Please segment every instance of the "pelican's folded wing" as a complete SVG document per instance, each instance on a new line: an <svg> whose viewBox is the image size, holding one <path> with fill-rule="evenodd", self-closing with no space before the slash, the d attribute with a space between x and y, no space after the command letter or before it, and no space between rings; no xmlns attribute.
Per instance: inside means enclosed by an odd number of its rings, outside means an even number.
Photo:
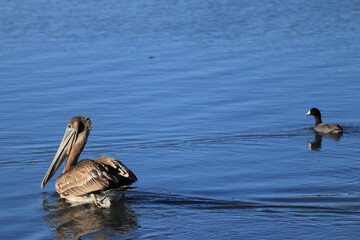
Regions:
<svg viewBox="0 0 360 240"><path fill-rule="evenodd" d="M89 159L85 159L81 161L68 171L59 176L55 183L55 185L57 192L65 197L68 196L79 196L93 192L109 189L109 188L112 183L118 180L108 172L102 165L95 162Z"/></svg>
<svg viewBox="0 0 360 240"><path fill-rule="evenodd" d="M113 182L112 181L113 188L117 188L119 187L131 185L133 183L137 181L137 178L133 172L129 169L122 163L114 158L103 156L102 156L97 159L96 163L97 163L103 166L107 171L107 173L117 180Z"/></svg>

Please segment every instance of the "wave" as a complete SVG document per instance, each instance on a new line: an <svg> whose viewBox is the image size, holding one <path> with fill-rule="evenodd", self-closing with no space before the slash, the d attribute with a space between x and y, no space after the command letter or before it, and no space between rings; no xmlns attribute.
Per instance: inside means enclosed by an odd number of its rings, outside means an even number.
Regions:
<svg viewBox="0 0 360 240"><path fill-rule="evenodd" d="M302 195L284 196L264 197L251 200L225 199L208 198L193 196L186 196L171 194L147 192L136 191L132 191L126 194L128 202L137 205L164 205L190 208L202 210L223 209L253 209L265 211L277 211L284 210L288 211L292 209L293 211L306 210L321 211L341 213L352 213L360 207L359 201L360 199L360 195L350 194L339 194L317 195Z"/></svg>

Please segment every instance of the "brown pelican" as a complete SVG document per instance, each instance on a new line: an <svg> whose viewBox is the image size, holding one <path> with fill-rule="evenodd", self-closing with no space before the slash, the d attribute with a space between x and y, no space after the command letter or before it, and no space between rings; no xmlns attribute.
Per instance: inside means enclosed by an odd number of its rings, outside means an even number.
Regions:
<svg viewBox="0 0 360 240"><path fill-rule="evenodd" d="M101 156L95 161L89 159L85 159L77 163L79 157L84 148L91 130L91 121L88 117L78 116L74 116L68 123L64 137L50 166L42 182L41 187L44 188L46 184L55 173L66 158L68 158L62 174L56 179L55 186L56 190L62 198L75 202L89 202L93 201L97 206L108 207L112 201L118 201L123 195L123 191L133 183L137 181L135 174L119 161L110 157Z"/></svg>

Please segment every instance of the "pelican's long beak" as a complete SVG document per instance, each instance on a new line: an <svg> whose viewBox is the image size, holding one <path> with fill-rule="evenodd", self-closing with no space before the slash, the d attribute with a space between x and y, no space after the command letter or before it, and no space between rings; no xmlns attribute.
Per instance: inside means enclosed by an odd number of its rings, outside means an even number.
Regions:
<svg viewBox="0 0 360 240"><path fill-rule="evenodd" d="M306 116L307 116L311 115L310 110L306 113L305 117Z"/></svg>
<svg viewBox="0 0 360 240"><path fill-rule="evenodd" d="M70 151L73 144L76 140L76 130L72 128L68 128L66 131L61 143L53 160L41 184L41 188L44 188L46 184L56 172L65 159L69 156Z"/></svg>

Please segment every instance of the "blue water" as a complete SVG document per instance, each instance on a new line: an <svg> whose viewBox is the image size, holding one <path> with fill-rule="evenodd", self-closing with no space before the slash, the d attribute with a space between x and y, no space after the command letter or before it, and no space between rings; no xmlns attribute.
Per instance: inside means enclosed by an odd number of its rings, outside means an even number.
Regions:
<svg viewBox="0 0 360 240"><path fill-rule="evenodd" d="M2 1L0 7L0 200L0 239L292 239L355 239L360 237L360 112L359 108L360 82L360 1L284 1L224 1L42 1ZM108 209L99 209L90 204L71 206L56 193L53 183L60 172L42 190L40 184L59 145L69 119L76 115L90 116L94 125L81 158L95 159L102 155L114 157L125 163L140 179L128 193L126 201ZM311 107L318 107L322 112L324 122L338 122L346 131L341 138L317 137L312 129L315 119L304 116Z"/></svg>

